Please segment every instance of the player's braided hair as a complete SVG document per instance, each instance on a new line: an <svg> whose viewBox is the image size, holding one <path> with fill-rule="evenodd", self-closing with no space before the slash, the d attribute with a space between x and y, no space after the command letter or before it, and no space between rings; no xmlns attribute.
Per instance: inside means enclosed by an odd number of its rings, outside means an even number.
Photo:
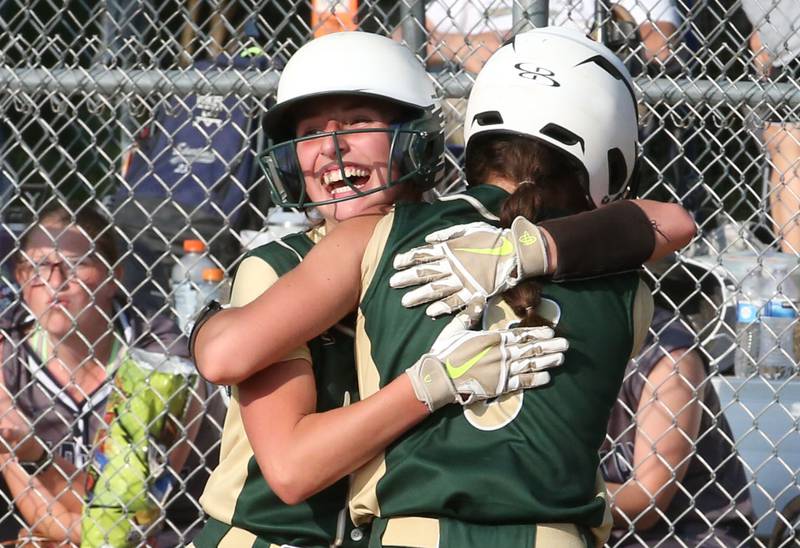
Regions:
<svg viewBox="0 0 800 548"><path fill-rule="evenodd" d="M510 227L515 217L522 216L534 222L587 210L592 208L571 161L561 152L537 140L525 137L512 135L495 136L489 135L487 139L481 139L470 152L473 156L472 162L467 163L468 181L486 181L499 178L518 182L517 188L506 200L501 208L500 222L503 227ZM541 299L541 284L535 280L528 280L507 291L503 296L516 315L521 319L520 325L524 327L550 325L536 311Z"/></svg>
<svg viewBox="0 0 800 548"><path fill-rule="evenodd" d="M551 324L537 313L537 308L541 300L541 284L533 278L522 282L504 293L502 298L512 309L516 316L521 319L520 326L527 327L550 325ZM501 210L501 225L508 229L516 216L523 216L531 220L535 220L541 207L541 195L537 187L539 178L526 180L524 184L520 184L515 191L504 203Z"/></svg>

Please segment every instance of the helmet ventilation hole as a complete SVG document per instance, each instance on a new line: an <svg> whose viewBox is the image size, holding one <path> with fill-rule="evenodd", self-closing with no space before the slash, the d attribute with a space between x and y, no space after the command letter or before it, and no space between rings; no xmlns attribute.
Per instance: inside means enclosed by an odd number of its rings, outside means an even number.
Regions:
<svg viewBox="0 0 800 548"><path fill-rule="evenodd" d="M625 159L621 150L617 148L609 149L607 154L609 171L609 195L615 195L621 191L626 181L628 176Z"/></svg>
<svg viewBox="0 0 800 548"><path fill-rule="evenodd" d="M485 112L479 113L474 116L473 123L476 122L479 126L494 125L503 124L503 119L501 115L498 111L487 111Z"/></svg>
<svg viewBox="0 0 800 548"><path fill-rule="evenodd" d="M574 133L563 127L557 124L551 123L543 127L540 131L541 134L566 145L571 146L580 143L582 151L585 151L585 144L583 139Z"/></svg>

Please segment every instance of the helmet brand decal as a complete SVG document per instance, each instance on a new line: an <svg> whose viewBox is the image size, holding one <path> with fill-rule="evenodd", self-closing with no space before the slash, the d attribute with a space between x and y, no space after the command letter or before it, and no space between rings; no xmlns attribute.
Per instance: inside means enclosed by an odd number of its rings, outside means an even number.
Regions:
<svg viewBox="0 0 800 548"><path fill-rule="evenodd" d="M560 83L554 79L555 73L549 69L532 64L533 63L518 63L514 66L519 72L518 74L521 78L528 79L549 87L560 87Z"/></svg>

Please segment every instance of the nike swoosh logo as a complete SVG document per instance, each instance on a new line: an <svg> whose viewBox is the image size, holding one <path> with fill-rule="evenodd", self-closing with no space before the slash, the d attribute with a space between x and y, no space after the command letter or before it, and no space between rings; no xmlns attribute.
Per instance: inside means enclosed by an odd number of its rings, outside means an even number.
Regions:
<svg viewBox="0 0 800 548"><path fill-rule="evenodd" d="M487 248L455 248L454 251L463 251L469 253L485 255L504 256L512 254L514 251L513 245L506 237L501 237L502 243L498 246Z"/></svg>
<svg viewBox="0 0 800 548"><path fill-rule="evenodd" d="M460 365L455 366L450 363L448 358L445 363L447 372L450 378L457 379L465 374L488 353L491 348L490 346L467 361Z"/></svg>

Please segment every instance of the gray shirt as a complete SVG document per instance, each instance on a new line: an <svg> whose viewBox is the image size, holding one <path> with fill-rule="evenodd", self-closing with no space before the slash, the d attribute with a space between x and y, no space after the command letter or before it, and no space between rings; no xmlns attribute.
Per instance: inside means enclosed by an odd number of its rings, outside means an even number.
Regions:
<svg viewBox="0 0 800 548"><path fill-rule="evenodd" d="M764 46L769 53L773 66L783 67L800 55L800 0L742 0L742 7L754 28L758 33Z"/></svg>
<svg viewBox="0 0 800 548"><path fill-rule="evenodd" d="M663 520L647 531L637 531L634 537L627 529L614 529L612 546L640 546L637 537L660 547L688 546L737 546L747 535L747 524L740 517L750 515L752 508L743 467L736 454L730 427L721 411L718 397L711 383L707 382L700 398L703 409L696 448L680 487L665 512L666 519L676 528L670 533L668 524ZM648 337L642 354L628 365L620 395L612 411L608 429L608 435L601 449L601 471L607 482L623 483L631 477L635 436L635 416L647 378L661 358L678 349L691 348L694 344L694 337L671 312L656 308L651 328L659 337L656 343L651 332Z"/></svg>

